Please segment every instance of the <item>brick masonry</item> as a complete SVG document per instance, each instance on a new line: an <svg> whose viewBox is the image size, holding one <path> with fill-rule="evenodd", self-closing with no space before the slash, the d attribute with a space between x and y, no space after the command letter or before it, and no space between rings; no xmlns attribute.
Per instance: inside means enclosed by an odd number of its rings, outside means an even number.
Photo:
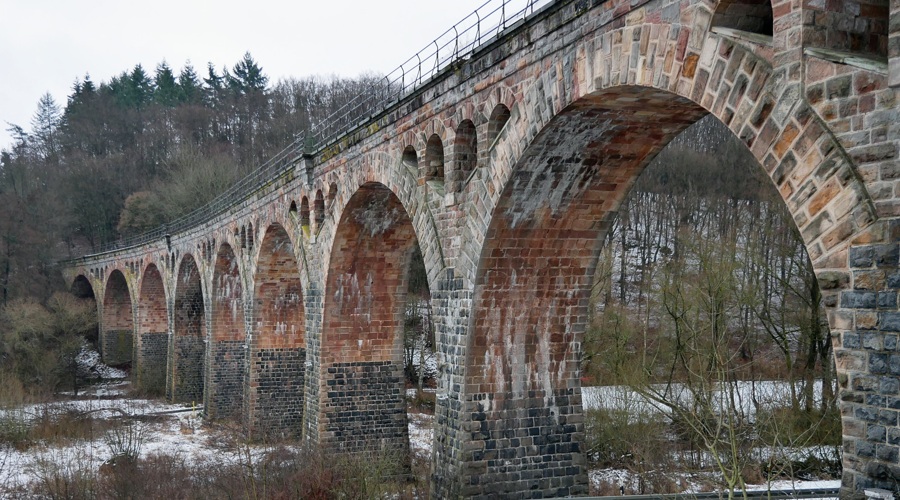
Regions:
<svg viewBox="0 0 900 500"><path fill-rule="evenodd" d="M893 478L900 477L900 349L900 269L900 200L897 56L898 0L773 1L771 35L765 2L637 1L612 0L605 2L556 2L482 49L414 94L309 158L217 218L170 239L76 261L65 271L70 281L81 275L95 290L104 328L139 313L153 297L165 297L169 343L167 388L202 383L202 359L213 365L218 297L231 297L230 311L244 313L244 420L252 427L291 428L312 442L343 449L383 446L405 449L398 336L409 254L415 241L422 249L432 296L440 370L433 461L434 497L544 497L587 492L578 358L585 325L587 289L607 224L643 167L676 133L710 112L747 145L784 199L813 261L827 308L839 378L844 440L843 497L853 497L874 486L897 490ZM162 278L162 293L136 293L155 271ZM748 11L756 24L742 27L735 20ZM225 243L231 249L227 268L220 265ZM184 361L206 346L200 361Z"/></svg>
<svg viewBox="0 0 900 500"><path fill-rule="evenodd" d="M150 394L163 394L166 380L166 366L168 350L168 332L145 332L140 334L137 370L140 389Z"/></svg>
<svg viewBox="0 0 900 500"><path fill-rule="evenodd" d="M195 261L191 255L186 255L181 263L175 293L173 331L169 345L167 384L167 396L171 401L195 404L202 404L204 391L204 363L206 344L204 325L205 310L198 269Z"/></svg>

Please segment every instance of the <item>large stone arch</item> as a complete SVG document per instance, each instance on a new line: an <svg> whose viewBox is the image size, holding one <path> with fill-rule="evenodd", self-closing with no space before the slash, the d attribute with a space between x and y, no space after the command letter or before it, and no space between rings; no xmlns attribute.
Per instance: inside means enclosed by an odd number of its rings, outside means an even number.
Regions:
<svg viewBox="0 0 900 500"><path fill-rule="evenodd" d="M248 421L255 432L265 435L301 435L305 407L307 346L306 341L306 322L304 302L304 286L293 238L283 225L273 221L265 230L260 243L253 281L252 335L249 341L249 365L247 387L247 401Z"/></svg>
<svg viewBox="0 0 900 500"><path fill-rule="evenodd" d="M221 242L213 258L213 272L210 290L210 327L207 351L204 399L204 414L214 418L240 417L243 401L246 354L245 289L240 262L232 246L226 242Z"/></svg>
<svg viewBox="0 0 900 500"><path fill-rule="evenodd" d="M104 362L110 365L123 365L131 363L132 357L134 324L133 323L133 308L132 295L124 273L119 269L113 269L107 278L103 295L103 301L100 336L100 349Z"/></svg>
<svg viewBox="0 0 900 500"><path fill-rule="evenodd" d="M319 377L320 396L318 421L323 444L348 451L391 449L403 455L409 450L402 358L402 329L409 264L417 239L412 219L394 192L382 183L370 182L363 184L350 198L342 210L331 245L331 254L327 268L322 326Z"/></svg>
<svg viewBox="0 0 900 500"><path fill-rule="evenodd" d="M837 339L835 353L844 391L873 381L865 362L885 365L875 370L891 388L898 382L882 346L892 339L897 307L896 293L852 290L850 267L856 254L863 268L896 267L896 247L885 224L877 220L869 194L831 132L814 115L790 82L775 78L768 62L726 39L672 26L640 24L608 32L573 48L537 78L511 112L511 119L492 152L487 191L491 194L483 207L472 206L467 216L476 220L465 240L474 265L459 260L457 276L472 284L471 313L456 321L467 333L464 360L447 359L465 364L465 373L444 374L438 411L440 425L435 450L437 492L482 492L478 477L464 477L461 484L452 484L447 466L486 470L498 491L512 492L540 488L547 494L575 494L587 491L583 452L577 440L582 430L578 352L586 318L586 295L602 235L620 203L645 165L672 137L705 114L712 113L742 139L775 183L800 229L823 288L833 334ZM845 438L854 443L845 455L845 483L855 488L887 484L892 461L876 458L876 449L890 457L889 443L868 438L864 430L884 423L866 416L880 411L877 403L843 404ZM859 334L851 330L862 314L877 331L874 352L859 352ZM550 487L531 471L535 453L566 479ZM541 439L522 439L523 428L538 428ZM506 450L503 467L490 450ZM631 43L644 37L644 30L655 32L646 43ZM872 464L887 471L872 475ZM456 306L469 308L464 298ZM852 309L881 309L885 313Z"/></svg>
<svg viewBox="0 0 900 500"><path fill-rule="evenodd" d="M138 290L138 310L136 326L134 380L138 388L151 394L163 394L166 380L166 361L168 350L169 331L166 287L162 273L155 263L150 263L142 270Z"/></svg>
<svg viewBox="0 0 900 500"><path fill-rule="evenodd" d="M99 305L95 291L96 283L93 283L89 277L91 273L86 272L77 272L71 280L69 289L72 294L77 298L84 301L88 301L92 304L95 317L99 319L100 314ZM89 342L94 343L99 343L99 330L100 322L98 321L97 328L88 335Z"/></svg>
<svg viewBox="0 0 900 500"><path fill-rule="evenodd" d="M181 258L175 279L174 294L172 337L169 346L166 391L167 398L175 402L198 403L203 402L205 339L205 306L203 284L200 267L192 254L186 253Z"/></svg>
<svg viewBox="0 0 900 500"><path fill-rule="evenodd" d="M404 211L411 219L425 262L428 275L429 286L432 290L437 284L438 277L445 267L445 250L442 245L441 234L436 224L429 203L425 195L426 188L417 185L417 179L402 164L403 142L398 142L392 154L382 153L372 153L363 155L355 166L347 171L347 175L341 178L342 184L338 190L341 194L336 200L333 219L327 219L322 231L319 236L318 244L327 249L333 248L339 222L345 217L345 212L359 189L367 184L379 184L389 189L393 195L397 197ZM321 257L321 268L327 274L333 253L326 251Z"/></svg>

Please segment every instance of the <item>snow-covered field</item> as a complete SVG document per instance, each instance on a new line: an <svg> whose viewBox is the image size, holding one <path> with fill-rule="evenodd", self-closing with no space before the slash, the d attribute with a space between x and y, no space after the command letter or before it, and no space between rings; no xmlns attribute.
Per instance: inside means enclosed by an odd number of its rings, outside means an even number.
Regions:
<svg viewBox="0 0 900 500"><path fill-rule="evenodd" d="M142 399L128 399L122 395L127 392L127 382L94 387L80 399L56 402L44 405L32 405L14 410L0 411L0 419L10 416L11 411L26 419L36 418L43 412L60 412L71 411L87 413L97 419L110 419L128 415L143 415L149 417L138 420L129 419L130 425L127 432L139 439L141 457L163 453L176 455L189 462L196 461L201 462L223 457L223 429L203 424L199 409ZM80 439L56 445L37 444L24 451L6 447L0 448L0 498L8 498L4 493L41 480L50 464L88 471L96 471L115 454L115 437L103 430L91 439ZM434 416L422 413L409 413L409 433L411 452L425 459L431 455ZM628 493L639 492L640 477L626 470L603 469L590 472L591 482L619 485ZM621 390L610 388L584 388L586 408L605 407L624 395ZM755 489L821 488L839 486L839 480L798 482L794 484L781 482L770 485L755 485ZM691 491L700 482L692 482L691 477L685 476L683 483L687 491Z"/></svg>

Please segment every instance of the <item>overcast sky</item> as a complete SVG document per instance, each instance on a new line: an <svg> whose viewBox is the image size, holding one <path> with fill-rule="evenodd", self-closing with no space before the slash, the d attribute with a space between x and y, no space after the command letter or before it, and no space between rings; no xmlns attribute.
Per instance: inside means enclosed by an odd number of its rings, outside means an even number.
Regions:
<svg viewBox="0 0 900 500"><path fill-rule="evenodd" d="M158 0L137 2L126 0L0 0L0 148L10 146L7 122L28 129L39 98L48 91L62 108L75 81L88 73L96 85L140 64L152 75L157 64L164 60L178 73L187 60L204 77L208 61L218 68L234 66L248 50L273 83L288 76L328 75L355 76L366 71L389 72L486 1L482 0L297 0L287 1L259 0L231 1Z"/></svg>

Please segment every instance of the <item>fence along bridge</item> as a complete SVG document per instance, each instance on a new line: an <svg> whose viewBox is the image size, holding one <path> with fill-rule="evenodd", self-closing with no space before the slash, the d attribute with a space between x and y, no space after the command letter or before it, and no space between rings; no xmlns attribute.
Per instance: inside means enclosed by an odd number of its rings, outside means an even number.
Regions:
<svg viewBox="0 0 900 500"><path fill-rule="evenodd" d="M894 0L773 1L757 0L560 1L518 9L508 2L489 3L404 64L369 95L362 96L208 206L162 229L67 263L65 272L75 294L95 297L100 315L102 354L108 362L132 361L135 384L178 401L203 401L208 417L237 416L255 433L288 432L328 447L351 450L381 447L408 450L400 337L408 266L416 242L422 249L434 311L439 372L433 463L435 497L543 497L587 494L578 350L586 324L588 290L602 238L620 202L650 159L673 137L706 114L714 114L745 143L778 188L806 244L825 297L840 383L844 441L843 495L851 497L867 487L898 488L900 444L900 330L898 253L900 200L897 88L900 82L900 5Z"/></svg>

